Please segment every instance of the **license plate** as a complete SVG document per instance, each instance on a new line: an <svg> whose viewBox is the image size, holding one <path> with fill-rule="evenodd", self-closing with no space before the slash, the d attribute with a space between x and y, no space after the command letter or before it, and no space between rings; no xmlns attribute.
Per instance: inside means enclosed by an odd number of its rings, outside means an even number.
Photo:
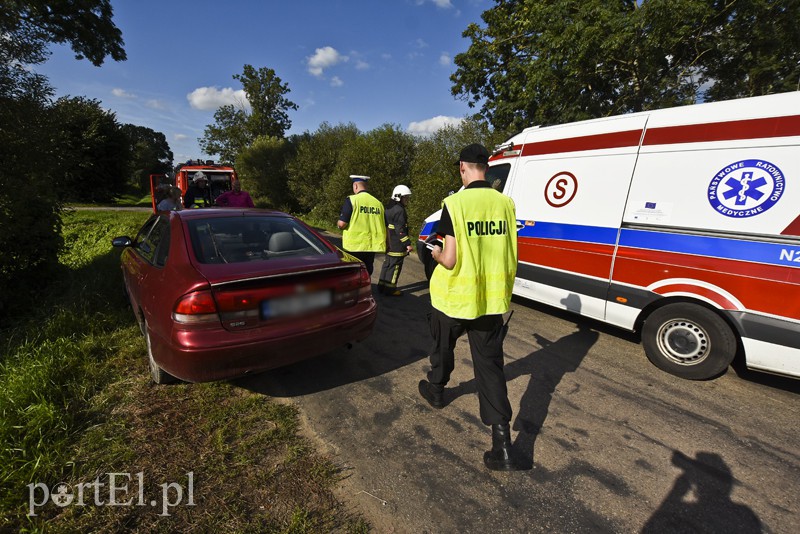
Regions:
<svg viewBox="0 0 800 534"><path fill-rule="evenodd" d="M332 296L330 291L320 291L322 292L302 293L293 295L286 297L276 298L262 301L261 306L261 312L262 318L267 319L283 316L293 315L297 315L324 308L330 306L332 302Z"/></svg>

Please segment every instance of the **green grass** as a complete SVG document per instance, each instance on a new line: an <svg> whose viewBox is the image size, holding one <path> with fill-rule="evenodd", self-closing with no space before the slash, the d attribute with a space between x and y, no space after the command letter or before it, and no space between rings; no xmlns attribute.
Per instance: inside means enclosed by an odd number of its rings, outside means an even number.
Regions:
<svg viewBox="0 0 800 534"><path fill-rule="evenodd" d="M48 282L44 296L10 327L0 332L0 391L0 531L73 532L85 531L310 532L330 531L365 532L370 528L364 520L347 512L331 493L340 476L338 468L316 452L299 434L296 408L225 383L155 387L148 378L144 342L123 295L118 251L110 248L111 237L135 234L148 213L87 211L65 213L63 231L66 248L60 257L62 276ZM51 503L41 508L37 517L28 518L28 484L42 482L50 488L62 481L71 487L100 478L106 482L108 472L144 473L146 495L161 495L159 484L170 482L185 484L188 471L194 473L196 507L175 507L168 518L149 506L94 506L58 508Z"/></svg>

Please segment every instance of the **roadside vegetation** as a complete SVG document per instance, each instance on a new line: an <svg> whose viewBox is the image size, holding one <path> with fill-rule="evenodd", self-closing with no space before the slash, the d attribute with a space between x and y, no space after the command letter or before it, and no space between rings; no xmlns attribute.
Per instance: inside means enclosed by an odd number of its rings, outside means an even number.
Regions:
<svg viewBox="0 0 800 534"><path fill-rule="evenodd" d="M140 212L74 211L63 214L63 250L59 257L60 268L13 323L0 330L0 391L0 531L64 532L113 531L175 532L318 532L322 531L367 532L368 524L342 507L331 491L342 476L331 461L317 454L307 440L299 435L296 408L224 383L156 387L149 382L144 342L123 294L118 252L109 246L112 236L133 235L149 214ZM117 502L135 499L132 506L93 506L93 489L87 489L86 506L57 507L52 501L36 509L36 517L29 517L29 484L42 483L54 493L61 482L74 493L79 483L102 482L101 500L108 501L109 473L129 473L128 492L117 495ZM162 483L177 483L186 491L191 472L194 506L185 506L188 496L162 516ZM138 506L138 473L142 473L144 506ZM149 498L159 501L157 506L149 506Z"/></svg>

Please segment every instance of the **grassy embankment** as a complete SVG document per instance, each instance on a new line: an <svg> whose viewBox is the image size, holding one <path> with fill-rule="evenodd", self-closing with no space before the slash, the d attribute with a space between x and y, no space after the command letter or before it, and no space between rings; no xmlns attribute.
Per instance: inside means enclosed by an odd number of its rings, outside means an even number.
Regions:
<svg viewBox="0 0 800 534"><path fill-rule="evenodd" d="M266 532L368 531L367 523L345 510L331 493L340 476L334 464L317 454L299 434L296 409L226 383L156 387L149 382L143 340L122 292L118 253L110 247L111 236L134 235L148 213L82 211L64 214L65 250L61 258L63 274L46 285L46 291L26 316L0 332L0 442L0 531L77 532L99 531ZM29 484L42 483L55 493L60 482L75 496L79 485L98 480L106 486L85 486L84 506L58 507L51 501L35 510L37 517L29 517ZM94 491L99 487L100 501L109 502L109 473L130 474L116 477L116 487L127 484L127 491L117 491L116 502L134 501L130 506L96 506ZM178 483L184 492L183 503L165 511L162 497L165 483ZM189 473L192 477L194 506L187 506ZM33 497L41 502L45 490L37 489ZM143 487L144 502L139 498L139 479ZM177 501L176 488L167 499Z"/></svg>

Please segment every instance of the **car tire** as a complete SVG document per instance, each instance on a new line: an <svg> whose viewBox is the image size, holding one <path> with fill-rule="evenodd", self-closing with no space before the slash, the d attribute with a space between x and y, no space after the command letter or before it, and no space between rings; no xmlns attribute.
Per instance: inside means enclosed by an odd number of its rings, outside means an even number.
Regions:
<svg viewBox="0 0 800 534"><path fill-rule="evenodd" d="M689 303L675 303L666 305L656 310L646 319L642 331L642 341L647 358L657 367L680 378L695 380L703 380L713 378L724 372L733 361L737 348L736 336L730 326L716 313L700 305Z"/></svg>
<svg viewBox="0 0 800 534"><path fill-rule="evenodd" d="M148 362L150 372L152 381L157 384L168 384L176 381L175 377L172 376L161 368L154 359L153 355L149 328L145 319L144 321L144 334L146 343Z"/></svg>

